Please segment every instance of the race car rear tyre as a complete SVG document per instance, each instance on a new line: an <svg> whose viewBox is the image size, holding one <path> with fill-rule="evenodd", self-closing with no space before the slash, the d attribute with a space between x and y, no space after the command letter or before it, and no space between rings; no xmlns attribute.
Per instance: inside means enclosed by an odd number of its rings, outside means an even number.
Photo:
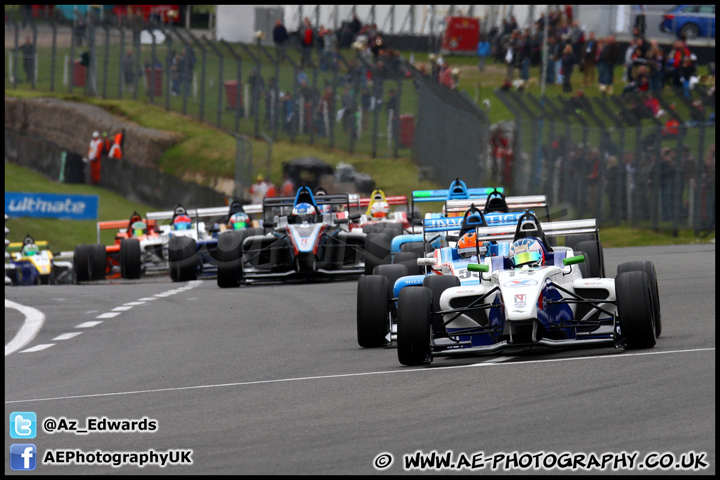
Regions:
<svg viewBox="0 0 720 480"><path fill-rule="evenodd" d="M581 242L590 241L597 241L595 234L579 234L577 235L569 235L565 237L565 246L572 248L574 250L576 250L576 245Z"/></svg>
<svg viewBox="0 0 720 480"><path fill-rule="evenodd" d="M397 342L398 359L402 365L411 366L429 364L432 360L430 353L430 331L431 325L430 312L432 301L432 292L426 287L414 287L401 290L399 298Z"/></svg>
<svg viewBox="0 0 720 480"><path fill-rule="evenodd" d="M76 283L89 281L91 277L90 274L90 260L89 245L83 245L77 245L74 250L73 262L75 273L75 279Z"/></svg>
<svg viewBox="0 0 720 480"><path fill-rule="evenodd" d="M174 236L169 239L168 254L171 279L175 282L196 280L197 276L196 242L193 238L181 236Z"/></svg>
<svg viewBox="0 0 720 480"><path fill-rule="evenodd" d="M386 336L389 330L389 304L385 297L389 288L387 276L382 275L361 276L358 282L357 295L357 332L358 344L364 348L374 348L383 346L387 343Z"/></svg>
<svg viewBox="0 0 720 480"><path fill-rule="evenodd" d="M598 241L583 241L576 244L574 248L585 253L586 255L589 277L598 277L603 278L605 275L603 260L602 244Z"/></svg>
<svg viewBox="0 0 720 480"><path fill-rule="evenodd" d="M227 231L220 234L218 238L218 258L217 285L221 288L231 288L238 287L243 273L242 250L242 243L248 234L243 230L238 231Z"/></svg>
<svg viewBox="0 0 720 480"><path fill-rule="evenodd" d="M461 285L460 279L453 275L431 275L423 278L423 286L429 289L432 293L432 298L431 311L433 312L440 311L439 300L443 292L448 288L456 287ZM442 315L431 315L431 323L434 331L440 333L444 333L445 329L442 327L443 321Z"/></svg>
<svg viewBox="0 0 720 480"><path fill-rule="evenodd" d="M662 332L661 313L657 280L656 270L653 263L649 261L636 261L632 262L627 262L619 265L617 269L617 274L633 271L643 271L647 274L650 285L652 301L653 313L655 321L656 338L660 337Z"/></svg>
<svg viewBox="0 0 720 480"><path fill-rule="evenodd" d="M423 272L421 268L417 263L417 259L421 257L416 252L399 252L401 253L396 253L392 260L392 264L401 264L406 266L407 271L407 275L421 275Z"/></svg>
<svg viewBox="0 0 720 480"><path fill-rule="evenodd" d="M400 248L401 252L413 252L418 254L421 258L425 256L425 251L423 242L407 242L402 244Z"/></svg>
<svg viewBox="0 0 720 480"><path fill-rule="evenodd" d="M136 238L128 238L121 241L120 250L120 257L121 277L127 279L140 279L142 270L140 241Z"/></svg>
<svg viewBox="0 0 720 480"><path fill-rule="evenodd" d="M619 321L621 333L625 339L627 349L652 348L656 343L656 332L652 306L651 285L646 273L642 271L631 271L618 274L615 279L615 286Z"/></svg>
<svg viewBox="0 0 720 480"><path fill-rule="evenodd" d="M390 264L391 259L390 257L391 237L385 232L375 233L377 232L370 232L365 239L365 275L371 275L376 266L384 264Z"/></svg>
<svg viewBox="0 0 720 480"><path fill-rule="evenodd" d="M105 246L101 244L93 244L89 246L91 280L103 280L106 278L107 260L107 254Z"/></svg>

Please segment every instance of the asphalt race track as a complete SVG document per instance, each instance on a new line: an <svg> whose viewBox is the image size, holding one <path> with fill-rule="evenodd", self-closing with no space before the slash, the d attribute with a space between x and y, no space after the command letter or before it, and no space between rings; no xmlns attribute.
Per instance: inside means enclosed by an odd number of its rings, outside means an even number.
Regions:
<svg viewBox="0 0 720 480"><path fill-rule="evenodd" d="M32 441L5 437L6 453L14 442L37 445L37 474L345 474L404 473L404 454L451 452L455 466L480 467L480 460L496 459L497 473L584 473L589 470L558 469L562 459L574 459L579 466L610 453L627 463L618 463L619 473L715 473L715 245L605 249L606 269L613 277L618 263L640 259L652 260L657 267L664 333L654 349L634 351L599 349L435 360L431 367L402 367L393 348L366 350L357 346L355 326L356 282L263 285L219 290L214 279L178 284L156 277L134 282L85 285L5 288L5 425L13 412L36 412L38 433ZM167 452L172 449L191 451L192 465L49 465L45 460L67 450L96 454L103 463L119 452ZM83 429L89 417L157 422L155 431L74 433L42 430L48 418ZM23 312L8 307L7 300L39 310L45 317L36 335L8 355L8 345L25 325ZM700 460L703 470L640 469L639 462ZM534 470L530 461L556 465L556 470ZM491 460L475 473L493 473ZM635 453L635 470L623 470ZM5 474L30 474L12 471L6 456ZM607 461L605 473L612 473L613 462Z"/></svg>

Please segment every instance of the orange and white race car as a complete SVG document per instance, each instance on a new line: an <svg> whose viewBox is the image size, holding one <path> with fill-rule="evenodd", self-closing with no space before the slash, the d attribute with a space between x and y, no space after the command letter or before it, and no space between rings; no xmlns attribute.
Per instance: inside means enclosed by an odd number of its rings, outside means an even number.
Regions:
<svg viewBox="0 0 720 480"><path fill-rule="evenodd" d="M75 277L77 282L100 280L108 278L126 278L131 279L140 278L144 266L146 271L167 269L162 256L162 236L156 221L145 219L137 212L133 212L129 220L103 221L97 223L97 244L79 245L75 247L74 258ZM118 230L111 245L103 245L100 240L102 230Z"/></svg>
<svg viewBox="0 0 720 480"><path fill-rule="evenodd" d="M413 233L412 215L409 211L409 204L407 196L386 196L382 190L376 189L371 194L369 198L362 198L358 199L360 208L367 208L356 222L352 224L352 230L361 229L364 233L379 232L383 231L392 232L392 237L405 233ZM402 206L392 211L391 206Z"/></svg>

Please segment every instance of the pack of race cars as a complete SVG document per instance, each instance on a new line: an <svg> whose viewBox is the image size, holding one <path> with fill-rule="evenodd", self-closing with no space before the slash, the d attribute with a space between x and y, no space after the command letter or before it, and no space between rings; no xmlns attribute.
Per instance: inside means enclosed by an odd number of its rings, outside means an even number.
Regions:
<svg viewBox="0 0 720 480"><path fill-rule="evenodd" d="M267 197L261 205L243 205L236 201L225 207L190 209L178 204L173 211L147 213L144 218L134 211L128 220L97 223L98 243L76 246L71 262L54 261L44 242L35 242L29 235L21 245L10 244L11 250L20 250L5 268L14 285L59 283L57 272L73 270L76 283L110 278L138 279L145 275L169 274L174 282L214 276L220 289L263 282L344 278L357 279L357 343L364 348L396 346L401 365L428 365L434 358L533 349L571 348L603 345L633 349L653 347L662 330L656 271L652 262L638 261L619 265L615 278L607 278L596 220L551 221L545 196L506 197L502 188L469 188L457 178L447 190L415 191L411 197L386 195L377 189L368 199L349 194L331 194L301 186L294 197ZM421 218L414 205L429 202L442 203L442 208ZM111 245L99 243L102 230L118 230ZM534 210L545 210L541 218Z"/></svg>

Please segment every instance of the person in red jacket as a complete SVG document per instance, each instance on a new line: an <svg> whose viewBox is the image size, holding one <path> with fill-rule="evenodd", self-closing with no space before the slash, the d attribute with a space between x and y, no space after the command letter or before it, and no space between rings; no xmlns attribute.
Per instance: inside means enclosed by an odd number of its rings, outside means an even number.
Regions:
<svg viewBox="0 0 720 480"><path fill-rule="evenodd" d="M302 55L300 69L305 68L306 62L309 63L314 40L314 34L312 26L308 18L305 17L302 30L301 28L301 35Z"/></svg>

